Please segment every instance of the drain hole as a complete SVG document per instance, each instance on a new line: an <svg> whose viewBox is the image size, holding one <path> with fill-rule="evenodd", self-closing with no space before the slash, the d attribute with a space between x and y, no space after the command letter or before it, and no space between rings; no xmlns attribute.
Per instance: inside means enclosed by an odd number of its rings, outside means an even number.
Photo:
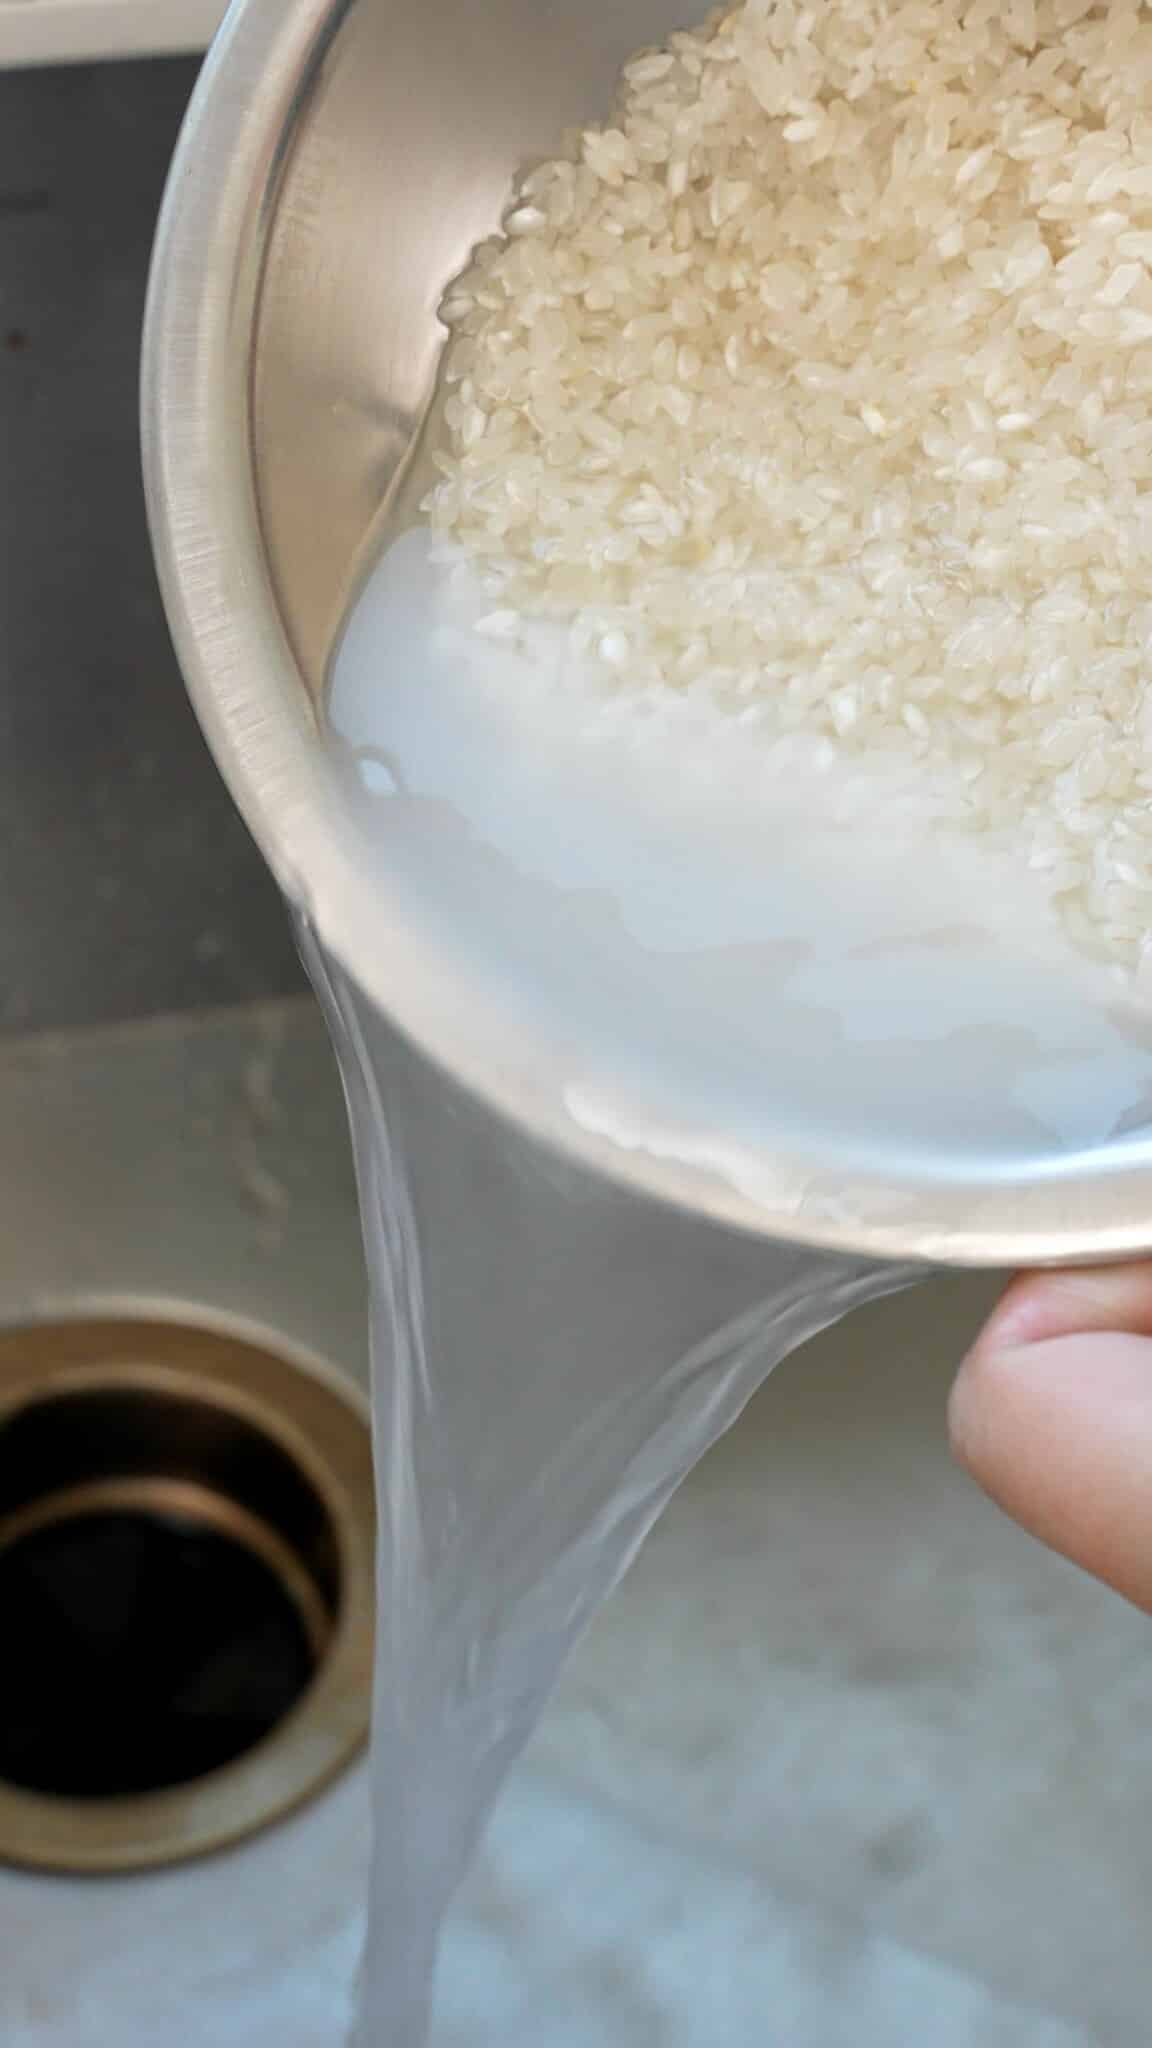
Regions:
<svg viewBox="0 0 1152 2048"><path fill-rule="evenodd" d="M206 1517L125 1506L92 1512L68 1510L0 1548L0 1615L6 1648L4 1685L0 1690L0 1776L21 1790L79 1799L121 1798L187 1784L237 1760L273 1731L306 1691L317 1668L319 1648L307 1614L268 1560Z"/></svg>
<svg viewBox="0 0 1152 2048"><path fill-rule="evenodd" d="M76 1873L128 1872L182 1862L240 1841L312 1799L361 1749L368 1731L373 1653L373 1487L370 1437L364 1403L343 1381L243 1332L127 1315L0 1328L0 1863Z"/></svg>
<svg viewBox="0 0 1152 2048"><path fill-rule="evenodd" d="M27 1404L0 1429L0 1631L6 1672L0 1690L0 1779L23 1791L76 1799L118 1799L185 1786L234 1762L267 1737L302 1699L322 1662L340 1606L337 1548L328 1513L308 1479L278 1443L229 1409L180 1396L121 1390L60 1396Z"/></svg>

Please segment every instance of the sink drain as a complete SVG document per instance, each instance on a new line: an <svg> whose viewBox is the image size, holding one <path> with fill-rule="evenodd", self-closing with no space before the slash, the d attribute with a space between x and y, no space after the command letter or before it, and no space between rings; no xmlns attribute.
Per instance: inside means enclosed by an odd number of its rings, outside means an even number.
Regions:
<svg viewBox="0 0 1152 2048"><path fill-rule="evenodd" d="M338 1382L245 1337L186 1325L126 1320L56 1323L0 1331L0 1859L54 1870L120 1871L183 1860L238 1840L290 1811L326 1783L360 1746L368 1729L371 1695L373 1506L370 1437L361 1403Z"/></svg>

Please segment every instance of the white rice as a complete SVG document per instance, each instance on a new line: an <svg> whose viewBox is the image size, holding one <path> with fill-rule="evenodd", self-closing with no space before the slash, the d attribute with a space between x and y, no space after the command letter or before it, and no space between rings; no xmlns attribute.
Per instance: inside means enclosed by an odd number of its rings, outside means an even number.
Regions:
<svg viewBox="0 0 1152 2048"><path fill-rule="evenodd" d="M907 0L844 0L811 8L788 0L747 0L627 66L615 118L521 181L503 227L448 295L447 438L431 517L466 546L490 579L494 615L569 621L576 649L635 691L667 688L766 711L772 730L831 736L844 751L892 750L963 786L971 826L1008 836L1019 859L1041 874L1078 942L1130 966L1146 955L1152 905L1152 704L1144 685L1152 648L1152 11L1135 0Z"/></svg>

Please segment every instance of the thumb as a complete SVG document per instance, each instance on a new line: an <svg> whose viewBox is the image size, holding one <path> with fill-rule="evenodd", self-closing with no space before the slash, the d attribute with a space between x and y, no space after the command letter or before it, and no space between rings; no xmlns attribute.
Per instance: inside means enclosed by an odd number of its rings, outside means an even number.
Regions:
<svg viewBox="0 0 1152 2048"><path fill-rule="evenodd" d="M961 1370L952 1395L950 1425L955 1452L987 1492L1023 1527L1152 1613L1152 1261L1110 1268L1025 1276L1010 1288Z"/></svg>

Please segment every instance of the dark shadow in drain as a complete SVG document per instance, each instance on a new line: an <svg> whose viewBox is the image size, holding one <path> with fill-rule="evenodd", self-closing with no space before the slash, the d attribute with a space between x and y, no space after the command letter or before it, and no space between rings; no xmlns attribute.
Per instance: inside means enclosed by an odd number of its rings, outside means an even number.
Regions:
<svg viewBox="0 0 1152 2048"><path fill-rule="evenodd" d="M0 1427L0 1779L19 1791L71 1800L122 1800L189 1785L239 1760L275 1731L307 1693L324 1660L341 1604L337 1548L328 1512L308 1479L282 1446L230 1409L151 1390L110 1389L31 1401Z"/></svg>
<svg viewBox="0 0 1152 2048"><path fill-rule="evenodd" d="M308 1689L318 1658L302 1612L270 1566L229 1534L193 1519L127 1509L74 1514L25 1535L0 1550L0 1635L5 1651L5 1678L0 1690L0 1776L21 1790L72 1798L121 1798L187 1784L238 1759L273 1731Z"/></svg>

